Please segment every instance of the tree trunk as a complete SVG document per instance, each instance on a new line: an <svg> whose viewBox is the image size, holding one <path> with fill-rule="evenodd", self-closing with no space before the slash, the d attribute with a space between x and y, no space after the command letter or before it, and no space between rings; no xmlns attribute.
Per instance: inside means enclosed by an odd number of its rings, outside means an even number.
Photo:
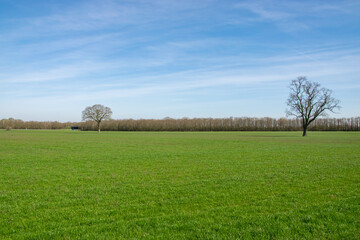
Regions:
<svg viewBox="0 0 360 240"><path fill-rule="evenodd" d="M307 136L307 127L305 124L303 127L303 136L302 134L303 138L305 136Z"/></svg>
<svg viewBox="0 0 360 240"><path fill-rule="evenodd" d="M100 123L99 121L97 125L98 129L98 134L100 134Z"/></svg>

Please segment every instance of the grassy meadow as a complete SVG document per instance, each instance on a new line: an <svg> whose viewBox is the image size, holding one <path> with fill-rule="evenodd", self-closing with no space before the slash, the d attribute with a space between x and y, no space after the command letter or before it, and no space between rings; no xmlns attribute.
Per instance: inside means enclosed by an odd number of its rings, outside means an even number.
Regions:
<svg viewBox="0 0 360 240"><path fill-rule="evenodd" d="M360 132L309 132L308 137L301 137L301 132L103 132L99 135L95 132L85 132L65 130L0 130L0 239L242 239L360 239Z"/></svg>

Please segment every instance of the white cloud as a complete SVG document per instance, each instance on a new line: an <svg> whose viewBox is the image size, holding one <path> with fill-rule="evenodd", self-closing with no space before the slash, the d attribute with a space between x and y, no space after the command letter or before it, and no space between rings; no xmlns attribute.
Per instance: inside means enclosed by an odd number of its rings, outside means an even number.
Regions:
<svg viewBox="0 0 360 240"><path fill-rule="evenodd" d="M332 16L353 14L360 6L354 1L346 1L341 5L335 2L320 3L307 1L238 1L234 10L233 4L214 1L167 1L166 0L126 2L100 0L77 3L45 13L41 16L14 18L10 25L0 33L0 84L0 97L3 102L12 102L15 98L20 106L22 102L69 104L76 102L91 102L112 101L120 103L139 98L162 98L166 104L172 99L186 99L190 95L193 100L196 96L225 95L220 91L227 91L233 93L238 89L248 89L255 86L261 89L272 84L286 87L289 81L299 75L307 75L309 79L341 87L338 76L352 80L347 82L349 90L359 87L356 77L360 76L360 51L356 39L344 36L337 38L316 38L309 35L302 39L302 32L322 25L332 27ZM269 29L264 30L263 23L269 24ZM276 25L287 32L277 31ZM232 25L238 21L244 25ZM292 30L297 34L287 34ZM218 99L214 101L229 101Z"/></svg>
<svg viewBox="0 0 360 240"><path fill-rule="evenodd" d="M325 2L321 1L288 1L290 0L283 1L265 0L263 1L243 1L234 5L235 8L245 10L252 13L257 17L250 19L253 21L267 21L273 22L283 30L288 32L297 31L308 30L323 24L327 25L333 16L344 14L357 16L360 9L360 5L358 1L354 1L350 0L344 1ZM322 18L325 22L320 22Z"/></svg>

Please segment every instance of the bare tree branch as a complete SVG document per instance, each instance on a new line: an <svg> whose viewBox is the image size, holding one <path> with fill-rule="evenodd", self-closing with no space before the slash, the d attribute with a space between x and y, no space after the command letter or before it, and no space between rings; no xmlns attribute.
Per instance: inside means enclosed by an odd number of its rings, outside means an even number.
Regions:
<svg viewBox="0 0 360 240"><path fill-rule="evenodd" d="M336 109L340 109L339 105L340 101L332 97L332 91L328 89L324 88L320 88L320 84L315 82L311 82L307 80L305 76L301 76L291 82L290 87L290 92L289 97L287 100L287 104L289 108L286 111L287 116L294 116L302 119L303 127L303 136L306 136L307 126L312 122L319 116L327 116L326 110L334 113Z"/></svg>

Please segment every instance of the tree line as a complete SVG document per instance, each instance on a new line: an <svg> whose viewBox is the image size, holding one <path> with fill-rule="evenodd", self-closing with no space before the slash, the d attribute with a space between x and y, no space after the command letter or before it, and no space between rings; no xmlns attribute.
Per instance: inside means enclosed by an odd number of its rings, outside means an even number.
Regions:
<svg viewBox="0 0 360 240"><path fill-rule="evenodd" d="M102 121L101 129L105 131L298 131L303 130L303 125L302 120L297 118L293 119L287 118L272 118L266 117L262 118L242 117L230 117L228 118L189 118L175 119L171 118L157 119L134 119L106 120ZM51 122L29 121L25 121L13 119L2 119L0 122L0 129L69 129L73 126L77 126L84 131L98 131L98 125L95 121L75 122L67 122L63 123L55 121ZM314 131L359 131L360 127L360 117L354 117L350 118L318 118L310 125L308 129Z"/></svg>
<svg viewBox="0 0 360 240"><path fill-rule="evenodd" d="M243 119L239 118L234 120L233 118L223 119L186 119L176 120L172 119L156 120L125 120L108 123L104 130L143 131L227 131L250 130L259 130L263 131L269 130L273 131L280 130L298 130L300 118L303 132L303 136L307 136L307 131L309 127L319 116L326 117L328 111L333 113L341 108L340 101L332 96L332 90L325 88L321 88L320 83L308 81L305 76L300 76L296 79L292 80L290 86L290 93L287 102L288 109L286 111L286 116L293 116L297 119L291 123L291 120L286 120L282 119L278 120L270 118L256 119L247 118ZM94 123L96 123L96 129L100 135L101 126L103 121L110 120L112 113L111 109L100 104L86 107L82 114L82 121L93 121L82 126L82 130L94 130ZM325 125L328 129L328 124L320 125L315 123L313 129L324 129ZM338 121L333 124L333 130L339 130ZM348 125L342 125L346 129Z"/></svg>
<svg viewBox="0 0 360 240"><path fill-rule="evenodd" d="M161 120L157 119L145 119L135 120L131 119L119 120L111 120L112 113L111 109L100 104L86 107L82 114L82 120L86 122L77 123L41 122L24 122L20 120L11 119L3 119L0 123L0 128L5 128L9 130L13 128L18 129L30 128L31 129L52 129L69 128L73 125L78 125L72 129L76 129L98 131L100 134L101 125L103 130L108 131L292 131L303 130L303 136L307 136L307 130L334 131L359 131L359 117L353 118L317 118L320 117L326 117L328 111L333 113L341 108L340 101L332 96L332 90L325 88L321 88L320 83L308 81L305 76L300 76L296 79L292 80L290 86L290 93L287 102L288 109L286 111L287 116L294 116L295 119L282 118L278 119L265 117L266 118L249 118L245 117L241 118L199 118L187 119L189 118L176 119L166 118Z"/></svg>

